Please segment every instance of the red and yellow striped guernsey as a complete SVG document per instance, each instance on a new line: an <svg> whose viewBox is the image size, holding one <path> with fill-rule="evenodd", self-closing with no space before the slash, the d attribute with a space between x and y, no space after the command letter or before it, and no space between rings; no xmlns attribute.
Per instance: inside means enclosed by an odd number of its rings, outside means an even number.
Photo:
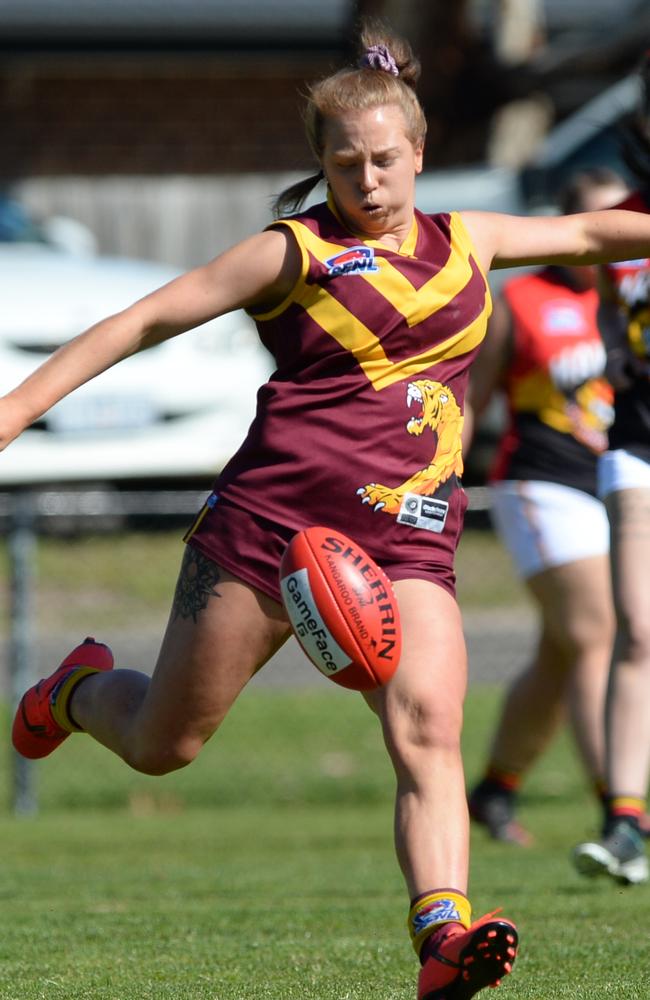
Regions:
<svg viewBox="0 0 650 1000"><path fill-rule="evenodd" d="M317 523L349 532L380 564L405 563L451 567L466 503L460 484L462 465L460 434L468 368L483 338L491 306L489 289L460 216L456 213L428 216L416 211L410 233L398 251L354 235L344 227L330 203L273 224L290 230L301 252L301 273L288 298L273 310L253 315L262 341L274 356L278 368L259 392L257 413L246 440L215 483L215 494L244 509L295 530ZM413 575L432 576L430 569Z"/></svg>
<svg viewBox="0 0 650 1000"><path fill-rule="evenodd" d="M598 294L595 288L574 286L569 272L555 267L544 269L508 280L502 291L511 320L511 342L504 386L509 412L509 427L501 442L492 478L520 480L527 479L558 483L596 495L596 458L607 446L607 428L612 416L613 392L603 376L606 357L597 322Z"/></svg>

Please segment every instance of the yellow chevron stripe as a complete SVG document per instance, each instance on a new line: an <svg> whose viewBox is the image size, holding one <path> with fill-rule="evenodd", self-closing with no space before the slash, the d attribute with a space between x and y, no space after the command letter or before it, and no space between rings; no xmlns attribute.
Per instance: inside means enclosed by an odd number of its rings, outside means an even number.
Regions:
<svg viewBox="0 0 650 1000"><path fill-rule="evenodd" d="M364 272L355 276L355 280L363 280L375 287L397 312L402 315L410 327L415 326L445 306L460 293L471 278L472 270L469 258L471 251L466 230L458 214L453 212L451 219L451 233L450 256L447 264L419 289L414 288L409 279L385 258L377 258L379 269L373 272ZM288 223L307 249L319 260L323 261L346 249L343 245L323 240L299 224ZM381 248L381 242L366 240L363 244ZM295 300L304 305L304 298L298 293Z"/></svg>
<svg viewBox="0 0 650 1000"><path fill-rule="evenodd" d="M492 308L489 286L485 281L485 304L480 314L474 321L445 340L428 348L423 352L397 362L391 362L386 355L377 336L323 287L308 285L304 282L308 261L307 250L317 259L323 261L347 249L343 244L322 239L297 220L281 220L294 234L302 255L302 273L291 295L272 311L254 316L258 320L270 320L281 314L292 301L300 304L317 324L344 348L352 353L376 390L420 374L432 365L468 352L480 344L485 335L486 324ZM451 213L451 235L450 254L447 264L419 289L415 289L407 277L385 258L378 259L380 271L359 273L354 279L368 281L404 319L411 328L430 317L461 292L472 276L470 260L473 250L470 238L459 214ZM401 248L402 252L413 252L417 239L417 223L415 219L410 233ZM381 242L360 239L361 244L382 248Z"/></svg>
<svg viewBox="0 0 650 1000"><path fill-rule="evenodd" d="M380 390L396 382L412 378L424 371L432 365L468 352L480 344L484 337L489 310L489 303L487 293L485 306L477 318L466 327L445 340L429 347L423 352L397 362L390 361L383 350L380 340L344 306L321 288L313 287L301 299L301 303L312 319L344 348L352 353L375 389Z"/></svg>
<svg viewBox="0 0 650 1000"><path fill-rule="evenodd" d="M419 230L416 217L414 216L412 225L409 234L400 246L398 252L400 255L413 257L414 255ZM386 245L377 240L362 238L362 242L369 246L379 249L386 249Z"/></svg>
<svg viewBox="0 0 650 1000"><path fill-rule="evenodd" d="M309 257L305 247L303 237L306 227L294 220L279 220L274 226L284 225L292 231L301 256L301 270L294 287L286 298L271 310L261 312L250 309L249 314L256 321L267 321L276 317L286 310L292 302L297 300L297 294L303 286L309 267Z"/></svg>
<svg viewBox="0 0 650 1000"><path fill-rule="evenodd" d="M445 306L459 294L468 283L472 275L472 270L468 254L462 244L461 222L457 215L452 217L450 255L448 262L441 270L418 289L414 288L408 278L389 262L382 259L380 265L380 271L364 273L363 278L370 284L378 288L395 310L402 314L410 327L415 326Z"/></svg>

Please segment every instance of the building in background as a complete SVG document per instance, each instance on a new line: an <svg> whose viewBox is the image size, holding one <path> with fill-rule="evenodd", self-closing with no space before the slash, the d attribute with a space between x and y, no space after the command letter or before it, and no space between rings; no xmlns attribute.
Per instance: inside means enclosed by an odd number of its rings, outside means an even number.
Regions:
<svg viewBox="0 0 650 1000"><path fill-rule="evenodd" d="M412 41L422 60L421 94L430 125L425 164L429 170L490 161L498 166L520 166L549 127L633 67L650 34L650 5L644 0L590 0L412 0L238 0L56 0L0 0L0 117L3 140L0 146L0 183L14 191L37 215L67 215L87 225L96 235L100 251L153 257L178 267L193 266L268 222L271 197L296 175L313 167L301 124L301 94L307 82L325 74L349 56L355 18L364 13L386 17Z"/></svg>

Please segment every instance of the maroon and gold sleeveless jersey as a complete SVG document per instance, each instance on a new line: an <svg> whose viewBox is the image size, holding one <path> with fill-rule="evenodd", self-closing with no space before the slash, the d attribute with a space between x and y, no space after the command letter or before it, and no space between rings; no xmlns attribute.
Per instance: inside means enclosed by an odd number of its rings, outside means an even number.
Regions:
<svg viewBox="0 0 650 1000"><path fill-rule="evenodd" d="M346 531L384 566L396 563L452 565L466 503L460 483L462 464L460 436L468 367L485 334L491 302L487 283L459 214L428 216L416 211L410 234L398 251L349 233L329 202L274 224L290 230L301 252L302 271L290 295L276 309L254 315L260 338L276 359L277 369L258 393L257 413L244 443L215 482L211 503L225 502L295 531L316 523ZM196 531L209 532L209 511Z"/></svg>
<svg viewBox="0 0 650 1000"><path fill-rule="evenodd" d="M618 390L615 395L615 416L609 435L610 448L625 448L637 451L646 459L650 461L650 258L603 265L603 269L611 284L616 290L619 303L627 317L627 334L629 350L645 365L645 375L641 366L638 375L626 390ZM650 191L641 191L633 194L616 207L650 214Z"/></svg>
<svg viewBox="0 0 650 1000"><path fill-rule="evenodd" d="M576 289L569 284L562 269L547 268L511 280L504 285L503 294L511 318L512 352L504 381L509 413L509 427L501 443L493 475L494 479L531 479L560 483L596 495L597 455L607 447L607 430L612 418L613 392L604 378L605 351L597 325L598 294L594 288Z"/></svg>

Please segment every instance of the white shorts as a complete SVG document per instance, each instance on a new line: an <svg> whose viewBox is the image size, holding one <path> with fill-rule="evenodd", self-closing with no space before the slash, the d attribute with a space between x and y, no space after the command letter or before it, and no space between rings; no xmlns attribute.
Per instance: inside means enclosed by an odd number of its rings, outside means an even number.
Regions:
<svg viewBox="0 0 650 1000"><path fill-rule="evenodd" d="M626 489L637 488L650 489L650 463L638 457L623 449L615 449L604 453L599 457L598 466L598 493L603 500L611 493Z"/></svg>
<svg viewBox="0 0 650 1000"><path fill-rule="evenodd" d="M491 514L496 530L507 548L521 577L525 579L547 569L609 552L609 525L604 503L585 492L552 482L504 480L491 485Z"/></svg>

